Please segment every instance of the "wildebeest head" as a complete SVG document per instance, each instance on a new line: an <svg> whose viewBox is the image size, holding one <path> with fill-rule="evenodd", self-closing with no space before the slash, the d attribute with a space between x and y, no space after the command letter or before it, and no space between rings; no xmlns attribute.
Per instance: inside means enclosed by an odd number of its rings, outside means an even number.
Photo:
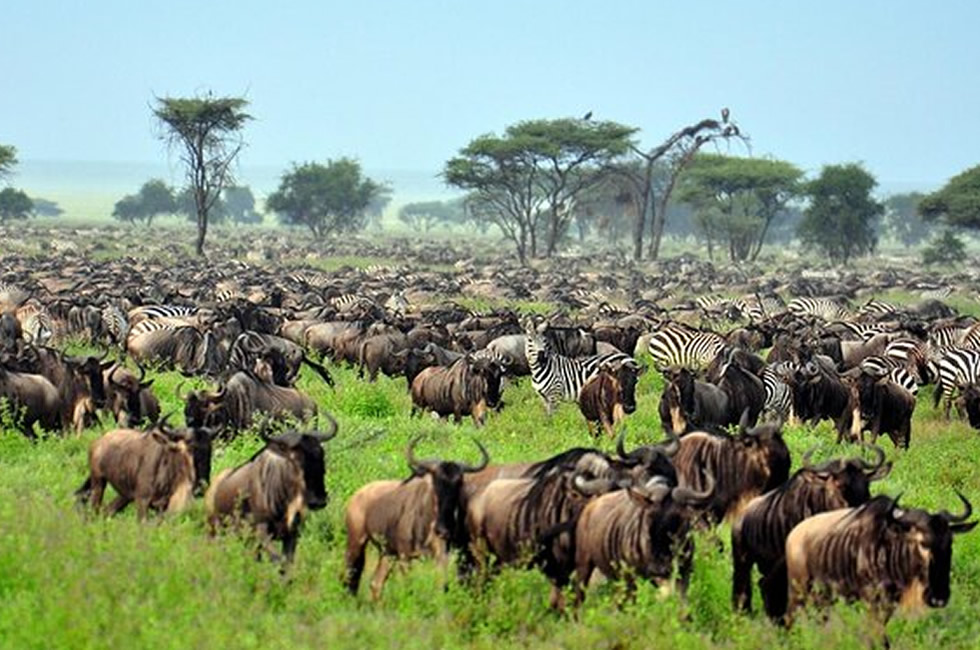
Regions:
<svg viewBox="0 0 980 650"><path fill-rule="evenodd" d="M749 430L747 426L747 410L742 416L739 426L739 434L735 440L740 445L750 463L745 469L747 473L759 471L765 473L767 477L761 493L782 485L788 479L791 462L789 450L781 434L781 422L768 422L762 423Z"/></svg>
<svg viewBox="0 0 980 650"><path fill-rule="evenodd" d="M302 433L295 431L289 431L273 438L267 439L267 447L275 452L293 460L302 470L305 488L304 499L307 507L313 510L321 509L327 505L328 497L325 486L325 453L322 445L337 435L337 423L332 416L326 414L330 424L330 430L326 433Z"/></svg>
<svg viewBox="0 0 980 650"><path fill-rule="evenodd" d="M887 519L888 535L893 543L902 544L911 549L911 560L919 570L915 573L928 575L924 595L924 602L931 607L945 607L950 598L950 573L953 535L971 531L978 522L966 522L972 513L972 504L957 490L957 494L965 508L963 514L953 515L945 510L935 514L919 509L903 509L898 507L898 498L892 500Z"/></svg>
<svg viewBox="0 0 980 650"><path fill-rule="evenodd" d="M483 378L485 382L486 390L485 394L487 407L496 408L500 402L501 392L501 382L504 372L504 368L496 361L492 359L484 357L479 357L470 361L470 368L473 373Z"/></svg>
<svg viewBox="0 0 980 650"><path fill-rule="evenodd" d="M121 365L116 364L104 376L107 389L111 394L112 403L109 408L115 413L121 426L136 426L149 414L143 412L143 401L141 397L141 392L150 389L155 380L151 379L144 381L145 375L145 369L141 364L137 364L140 371L139 377L123 369Z"/></svg>
<svg viewBox="0 0 980 650"><path fill-rule="evenodd" d="M420 438L416 437L409 445L406 456L414 477L430 476L436 499L437 510L435 526L436 534L454 544L460 541L459 536L464 529L462 516L465 505L461 503L461 498L464 474L478 472L486 468L489 462L489 456L483 445L478 441L474 440L482 455L481 463L476 466L450 461L442 461L434 459L417 459L414 454L414 449Z"/></svg>
<svg viewBox="0 0 980 650"><path fill-rule="evenodd" d="M204 390L196 391L190 391L184 396L179 395L182 382L177 387L176 392L179 399L185 401L185 407L184 411L185 421L189 427L219 427L225 424L226 415L224 407L224 400L226 393L226 387L222 386L218 391L212 393Z"/></svg>
<svg viewBox="0 0 980 650"><path fill-rule="evenodd" d="M104 368L109 366L114 362L102 362L108 353L100 357L90 356L78 359L74 358L65 358L64 362L71 373L83 379L87 385L93 402L98 406L104 406L106 402L106 394L103 373Z"/></svg>
<svg viewBox="0 0 980 650"><path fill-rule="evenodd" d="M394 371L397 373L403 373L407 379L410 387L412 381L424 368L436 365L438 364L435 354L432 349L431 344L427 344L421 348L406 348L392 354L395 360Z"/></svg>
<svg viewBox="0 0 980 650"><path fill-rule="evenodd" d="M621 461L631 468L634 482L646 481L655 477L660 477L664 479L671 485L676 485L678 481L675 468L671 459L677 452L680 446L679 439L676 435L671 435L668 441L654 445L644 445L627 452L625 448L625 427L617 439L617 453Z"/></svg>
<svg viewBox="0 0 980 650"><path fill-rule="evenodd" d="M195 495L200 496L210 480L212 452L212 440L216 432L212 429L204 427L190 427L178 429L173 429L166 424L168 419L173 413L167 413L151 428L161 432L172 440L182 440L186 443L191 454L195 473Z"/></svg>
<svg viewBox="0 0 980 650"><path fill-rule="evenodd" d="M636 411L635 390L638 379L646 370L646 368L631 360L625 360L618 363L603 366L602 370L608 372L615 377L620 388L620 399L625 413L630 414Z"/></svg>
<svg viewBox="0 0 980 650"><path fill-rule="evenodd" d="M812 448L804 454L801 473L806 472L814 479L828 482L828 487L839 493L849 507L858 506L870 500L870 482L886 478L892 467L892 463L885 460L885 452L879 447L870 445L877 457L875 462L871 463L861 458L841 459L833 459L817 465L811 464Z"/></svg>

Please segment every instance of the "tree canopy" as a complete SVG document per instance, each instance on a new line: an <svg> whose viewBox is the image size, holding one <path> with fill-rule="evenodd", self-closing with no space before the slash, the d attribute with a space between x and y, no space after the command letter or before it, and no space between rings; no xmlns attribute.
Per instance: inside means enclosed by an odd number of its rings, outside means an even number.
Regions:
<svg viewBox="0 0 980 650"><path fill-rule="evenodd" d="M160 179L150 179L143 184L137 194L125 196L114 205L113 217L121 221L132 223L139 221L150 227L154 218L161 215L173 214L178 211L178 205L172 188Z"/></svg>
<svg viewBox="0 0 980 650"><path fill-rule="evenodd" d="M9 145L4 145L0 144L0 180L10 175L14 166L17 164L16 151L16 147Z"/></svg>
<svg viewBox="0 0 980 650"><path fill-rule="evenodd" d="M873 198L871 193L877 183L874 177L860 165L852 163L848 164L824 166L819 177L805 184L805 191L810 201L798 230L804 245L818 248L834 262L846 262L855 255L873 252L877 244L876 221L884 213L884 206Z"/></svg>
<svg viewBox="0 0 980 650"><path fill-rule="evenodd" d="M889 196L884 202L886 210L884 219L888 232L907 248L920 243L929 235L932 229L919 213L919 206L925 195L918 192L910 192Z"/></svg>
<svg viewBox="0 0 980 650"><path fill-rule="evenodd" d="M65 212L58 204L57 202L43 198L37 197L30 197L33 204L33 210L36 215L44 217L59 217Z"/></svg>
<svg viewBox="0 0 980 650"><path fill-rule="evenodd" d="M224 188L223 201L224 207L223 211L232 222L238 225L247 224L258 224L262 222L262 215L255 210L255 201L254 196L250 188L246 186L232 186Z"/></svg>
<svg viewBox="0 0 980 650"><path fill-rule="evenodd" d="M34 208L33 203L27 194L20 190L8 187L0 191L0 222L5 223L10 220L17 219L27 219L33 212Z"/></svg>
<svg viewBox="0 0 980 650"><path fill-rule="evenodd" d="M775 219L783 212L789 202L799 194L802 171L789 162L760 158L746 158L703 153L697 155L682 176L679 200L694 206L696 222L708 240L710 253L714 237L719 236L727 240L730 261L756 259Z"/></svg>
<svg viewBox="0 0 980 650"><path fill-rule="evenodd" d="M359 162L349 158L342 158L328 161L326 165L313 162L296 165L282 176L278 189L267 197L266 207L277 214L281 222L288 225L300 225L308 227L316 238L322 238L328 234L360 231L366 224L366 211L371 201L386 187L364 176Z"/></svg>
<svg viewBox="0 0 980 650"><path fill-rule="evenodd" d="M509 126L503 136L488 134L477 137L446 163L443 176L447 183L470 192L468 203L473 213L491 220L515 246L522 262L539 253L539 235L544 237L544 254L552 255L566 234L574 214L574 203L581 193L601 180L611 162L628 152L637 129L613 122L564 118L553 120L529 120Z"/></svg>
<svg viewBox="0 0 980 650"><path fill-rule="evenodd" d="M941 220L950 226L974 229L980 228L980 165L966 170L950 179L944 187L937 191L924 197L919 204L919 212L926 221Z"/></svg>
<svg viewBox="0 0 980 650"><path fill-rule="evenodd" d="M198 255L203 255L209 215L225 187L235 184L230 167L244 146L241 132L252 116L245 112L248 101L240 97L214 97L210 93L203 97L179 98L157 98L153 113L165 129L161 137L171 146L182 149L181 159L186 168L188 184L193 193L198 232L196 250Z"/></svg>
<svg viewBox="0 0 980 650"><path fill-rule="evenodd" d="M466 218L465 211L460 201L426 201L420 202L407 203L400 208L398 215L398 219L416 231L428 232L435 227L445 227L464 222Z"/></svg>

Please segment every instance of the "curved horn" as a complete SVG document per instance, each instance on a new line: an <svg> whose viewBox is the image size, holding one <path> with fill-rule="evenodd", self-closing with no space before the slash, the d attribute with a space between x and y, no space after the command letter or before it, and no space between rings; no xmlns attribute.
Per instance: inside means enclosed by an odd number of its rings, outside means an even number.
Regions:
<svg viewBox="0 0 980 650"><path fill-rule="evenodd" d="M671 494L673 499L685 505L699 506L704 504L712 498L716 483L714 477L711 473L706 473L706 486L704 490L699 492L689 487L677 487L672 490Z"/></svg>
<svg viewBox="0 0 980 650"><path fill-rule="evenodd" d="M482 457L481 463L477 466L462 465L462 471L465 473L471 473L478 472L486 468L489 463L490 458L488 453L483 445L478 440L474 439L474 441L480 450Z"/></svg>
<svg viewBox="0 0 980 650"><path fill-rule="evenodd" d="M179 401L184 401L187 397L181 394L181 389L186 382L185 380L181 380L178 384L175 389L175 395Z"/></svg>
<svg viewBox="0 0 980 650"><path fill-rule="evenodd" d="M965 508L963 515L953 515L945 510L938 514L950 523L960 523L965 521L972 515L972 506L968 499L958 490L955 490L956 494L962 502Z"/></svg>
<svg viewBox="0 0 980 650"><path fill-rule="evenodd" d="M574 488L580 493L585 496L593 496L610 490L614 483L611 479L605 478L600 478L586 479L580 474L576 474L573 480Z"/></svg>
<svg viewBox="0 0 980 650"><path fill-rule="evenodd" d="M808 449L805 453L802 459L802 465L804 469L813 470L816 468L811 461L814 452L818 447L814 446Z"/></svg>
<svg viewBox="0 0 980 650"><path fill-rule="evenodd" d="M120 386L119 382L114 379L115 374L120 370L120 366L116 365L110 373L108 377L109 383L116 386Z"/></svg>
<svg viewBox="0 0 980 650"><path fill-rule="evenodd" d="M310 434L321 443L326 442L336 437L338 430L338 424L335 418L331 414L324 412L324 416L329 420L330 426L330 431L324 434L318 433Z"/></svg>
<svg viewBox="0 0 980 650"><path fill-rule="evenodd" d="M170 433L167 430L167 422L170 417L174 415L175 411L171 410L171 411L165 414L156 422L155 427L159 429L165 433Z"/></svg>
<svg viewBox="0 0 980 650"><path fill-rule="evenodd" d="M618 438L617 436L616 449L617 453L621 459L628 459L629 456L625 449L625 445L626 427L624 426L620 431Z"/></svg>
<svg viewBox="0 0 980 650"><path fill-rule="evenodd" d="M665 444L661 443L661 452L668 457L674 456L680 450L680 438L675 432L668 432L668 442Z"/></svg>
<svg viewBox="0 0 980 650"><path fill-rule="evenodd" d="M140 371L140 375L138 379L138 383L142 383L145 377L146 371L145 367L137 360L136 363L137 366Z"/></svg>
<svg viewBox="0 0 980 650"><path fill-rule="evenodd" d="M858 459L863 469L866 473L873 474L883 466L885 462L886 455L884 451L881 447L869 443L865 443L864 446L875 452L877 459L874 464L870 463L862 458Z"/></svg>
<svg viewBox="0 0 980 650"><path fill-rule="evenodd" d="M432 461L426 460L420 460L415 457L414 452L415 447L422 437L421 435L420 435L413 438L409 444L406 453L408 463L413 472L420 473L429 471L432 467Z"/></svg>

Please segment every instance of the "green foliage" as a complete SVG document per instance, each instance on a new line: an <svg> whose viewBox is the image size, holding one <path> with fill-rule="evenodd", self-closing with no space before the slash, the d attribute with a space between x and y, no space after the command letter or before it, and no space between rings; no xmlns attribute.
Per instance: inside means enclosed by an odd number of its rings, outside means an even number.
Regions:
<svg viewBox="0 0 980 650"><path fill-rule="evenodd" d="M906 247L916 245L925 239L932 230L919 213L919 206L925 195L918 192L910 192L890 196L885 202L886 211L884 220L889 232Z"/></svg>
<svg viewBox="0 0 980 650"><path fill-rule="evenodd" d="M398 219L416 231L428 232L434 227L446 227L464 222L466 216L462 203L458 201L425 201L406 204L399 209Z"/></svg>
<svg viewBox="0 0 980 650"><path fill-rule="evenodd" d="M34 208L34 212L41 217L60 217L65 211L54 201L38 197L31 197Z"/></svg>
<svg viewBox="0 0 980 650"><path fill-rule="evenodd" d="M923 198L919 205L919 212L926 221L941 219L950 226L969 228L980 228L980 165L966 170L950 179L943 188Z"/></svg>
<svg viewBox="0 0 980 650"><path fill-rule="evenodd" d="M161 215L178 213L178 202L174 195L174 190L161 179L150 179L143 184L137 194L125 196L115 204L112 216L118 220L131 223L142 221L146 226L150 226L154 218Z"/></svg>
<svg viewBox="0 0 980 650"><path fill-rule="evenodd" d="M10 175L14 166L17 164L16 149L14 146L0 144L0 180Z"/></svg>
<svg viewBox="0 0 980 650"><path fill-rule="evenodd" d="M383 190L384 186L364 176L359 162L349 158L341 158L337 160L328 160L326 165L313 162L293 166L291 170L283 175L278 189L267 197L266 204L267 208L277 213L281 222L288 225L302 225L308 227L317 239L328 235L360 231L366 224L366 210L376 196Z"/></svg>
<svg viewBox="0 0 980 650"><path fill-rule="evenodd" d="M947 228L941 234L936 236L922 252L922 260L925 265L946 264L952 265L962 263L966 258L965 243L951 229Z"/></svg>
<svg viewBox="0 0 980 650"><path fill-rule="evenodd" d="M224 189L222 198L223 204L223 211L234 224L258 224L262 222L262 215L255 210L255 200L251 190L248 186L231 186Z"/></svg>
<svg viewBox="0 0 980 650"><path fill-rule="evenodd" d="M799 194L802 171L790 163L784 161L756 158L745 158L712 154L698 154L682 176L679 201L690 204L696 211L695 218L703 234L708 239L710 252L715 235L727 241L730 261L756 260L772 224L784 210L789 202Z"/></svg>
<svg viewBox="0 0 980 650"><path fill-rule="evenodd" d="M153 113L163 128L162 138L171 146L177 146L183 151L181 158L186 167L188 184L192 191L198 228L196 251L198 255L203 255L209 215L221 197L224 188L234 184L231 166L244 145L241 132L252 116L244 111L249 101L239 97L214 97L210 93L203 97L181 98L157 98Z"/></svg>
<svg viewBox="0 0 980 650"><path fill-rule="evenodd" d="M34 204L28 195L23 191L13 188L7 187L0 191L0 223L5 223L10 220L17 220L26 219L31 216L34 210Z"/></svg>
<svg viewBox="0 0 980 650"><path fill-rule="evenodd" d="M805 191L810 201L798 230L800 236L805 246L818 248L835 263L846 263L852 256L873 252L877 244L876 221L884 213L884 206L872 197L871 192L877 184L875 178L858 164L825 165L818 178L806 184Z"/></svg>
<svg viewBox="0 0 980 650"><path fill-rule="evenodd" d="M470 192L467 202L472 214L497 226L515 245L522 263L539 252L539 221L543 222L544 252L548 255L555 253L574 216L572 208L579 195L602 180L609 164L629 151L637 129L613 122L596 122L567 119L525 121L509 126L503 136L488 134L477 137L446 163L443 176L448 184Z"/></svg>

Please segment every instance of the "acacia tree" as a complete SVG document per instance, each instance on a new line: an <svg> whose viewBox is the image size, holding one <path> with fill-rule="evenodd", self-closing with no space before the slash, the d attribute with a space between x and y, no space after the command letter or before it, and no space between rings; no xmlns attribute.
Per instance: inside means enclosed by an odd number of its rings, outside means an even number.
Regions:
<svg viewBox="0 0 980 650"><path fill-rule="evenodd" d="M538 236L544 234L544 255L552 255L565 235L574 215L573 207L578 195L602 180L610 164L629 150L636 129L613 122L594 122L583 119L564 118L555 120L536 120L521 122L507 128L503 136L490 134L477 137L446 163L443 176L447 183L468 191L467 205L470 213L492 221L515 245L522 263L539 253Z"/></svg>
<svg viewBox="0 0 980 650"><path fill-rule="evenodd" d="M311 162L295 166L283 175L278 189L267 197L266 207L279 215L281 221L288 225L306 225L318 240L331 233L355 232L363 229L366 224L366 210L376 195L386 187L362 175L360 164L355 160L343 158L337 160L329 160L326 165Z"/></svg>
<svg viewBox="0 0 980 650"><path fill-rule="evenodd" d="M919 206L925 195L918 192L911 192L892 195L885 200L886 213L884 219L890 233L907 248L922 242L931 231L930 225L925 221L919 213Z"/></svg>
<svg viewBox="0 0 980 650"><path fill-rule="evenodd" d="M235 183L230 167L244 146L241 130L252 117L244 111L249 101L239 97L214 97L209 93L206 97L180 98L158 98L154 114L164 128L161 138L171 147L178 147L182 149L181 159L187 169L188 185L193 195L198 234L196 242L197 255L203 255L209 215L225 187Z"/></svg>
<svg viewBox="0 0 980 650"><path fill-rule="evenodd" d="M804 211L804 217L797 231L805 246L819 248L836 263L845 263L854 255L873 252L877 244L876 221L884 213L884 206L872 197L871 192L877 184L875 178L858 164L824 165L819 177L805 185L805 190L810 199L810 204Z"/></svg>
<svg viewBox="0 0 980 650"><path fill-rule="evenodd" d="M924 197L919 204L919 212L926 221L942 220L950 226L974 229L980 229L980 164L965 171L950 179L943 188Z"/></svg>
<svg viewBox="0 0 980 650"><path fill-rule="evenodd" d="M131 223L141 221L147 226L151 225L153 219L160 215L177 213L178 208L173 189L161 179L150 179L143 184L137 194L125 196L114 205L113 218Z"/></svg>
<svg viewBox="0 0 980 650"><path fill-rule="evenodd" d="M708 143L737 139L747 143L748 138L742 134L736 123L731 120L728 109L722 109L720 121L708 118L683 128L674 133L660 144L647 151L634 147L633 151L636 159L618 167L616 171L626 179L631 196L635 218L633 233L633 256L637 261L642 259L645 233L648 225L650 237L647 250L648 257L653 260L657 259L667 220L668 207L679 176L702 147Z"/></svg>
<svg viewBox="0 0 980 650"><path fill-rule="evenodd" d="M446 226L462 220L460 214L462 210L461 206L455 202L430 201L408 203L401 207L398 213L399 220L418 232L429 232L434 226Z"/></svg>
<svg viewBox="0 0 980 650"><path fill-rule="evenodd" d="M27 194L23 191L8 187L0 191L0 222L5 224L8 220L17 219L27 219L33 212L34 208L33 203Z"/></svg>
<svg viewBox="0 0 980 650"><path fill-rule="evenodd" d="M14 167L17 163L16 152L16 147L9 145L0 145L0 180L10 175Z"/></svg>
<svg viewBox="0 0 980 650"><path fill-rule="evenodd" d="M236 225L247 224L258 224L262 222L262 215L255 210L255 201L253 193L248 186L231 186L225 188L223 194L223 211Z"/></svg>
<svg viewBox="0 0 980 650"><path fill-rule="evenodd" d="M718 234L727 239L730 261L737 262L757 258L773 222L784 210L788 203L799 194L802 171L789 162L759 158L745 158L702 153L695 157L681 179L680 199L695 208L697 222L708 238L710 253L713 235Z"/></svg>

